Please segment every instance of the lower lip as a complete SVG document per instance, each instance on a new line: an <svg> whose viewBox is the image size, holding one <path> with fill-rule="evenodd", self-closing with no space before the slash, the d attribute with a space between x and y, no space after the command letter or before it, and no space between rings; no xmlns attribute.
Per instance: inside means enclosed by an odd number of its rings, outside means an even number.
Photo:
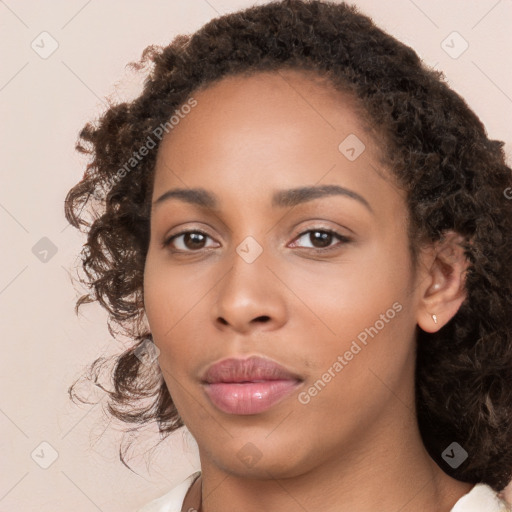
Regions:
<svg viewBox="0 0 512 512"><path fill-rule="evenodd" d="M301 382L294 380L273 380L269 381L248 383L213 383L204 385L205 392L213 404L222 411L230 414L247 415L260 413L269 409L297 389Z"/></svg>

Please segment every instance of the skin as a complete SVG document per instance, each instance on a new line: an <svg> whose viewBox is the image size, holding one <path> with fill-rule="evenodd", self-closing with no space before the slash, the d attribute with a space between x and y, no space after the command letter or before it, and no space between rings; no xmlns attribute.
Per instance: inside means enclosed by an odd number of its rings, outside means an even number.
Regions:
<svg viewBox="0 0 512 512"><path fill-rule="evenodd" d="M415 334L418 327L433 333L451 319L464 299L463 272L467 265L452 233L444 244L423 247L417 268L413 268L406 230L406 196L379 161L378 146L363 128L351 98L337 91L310 72L290 70L227 78L194 94L198 105L164 138L158 152L152 201L171 189L201 187L218 196L219 208L216 212L175 198L152 205L151 236L144 277L145 310L155 343L160 351L159 364L180 416L198 443L202 474L188 494L183 509L198 508L202 490L204 512L265 511L448 511L473 485L452 479L433 462L423 445L418 428L414 403ZM273 359L305 379L299 390L264 413L244 416L221 413L204 394L199 378L209 365L227 357L262 355ZM378 332L306 405L298 400L299 393L308 390L347 351L360 332L373 325L397 302L403 307ZM372 208L342 194L322 197L291 207L271 207L273 191L313 185L338 185L360 194ZM351 162L337 147L350 134L355 134L366 146L362 154ZM250 235L264 250L251 264L245 261L235 250ZM183 230L206 232L207 238L178 237L171 246L163 247L164 239ZM237 454L249 442L261 458L253 465L246 464ZM322 244L314 232L329 228L351 239L343 244L335 235Z"/></svg>

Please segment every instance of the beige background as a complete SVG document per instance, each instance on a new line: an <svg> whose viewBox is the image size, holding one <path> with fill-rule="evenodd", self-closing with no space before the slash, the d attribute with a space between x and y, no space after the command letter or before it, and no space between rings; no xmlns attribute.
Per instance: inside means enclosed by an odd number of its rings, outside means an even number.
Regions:
<svg viewBox="0 0 512 512"><path fill-rule="evenodd" d="M73 150L79 129L103 110L105 96L127 100L139 91L141 79L124 69L125 63L138 59L144 47L152 43L167 44L179 33L194 31L214 16L255 3L244 0L90 1L50 0L46 2L0 0L0 75L1 143L0 234L1 238L0 301L3 353L0 372L0 512L73 510L77 512L102 511L130 511L167 490L199 466L194 440L182 432L160 445L149 467L148 450L159 437L150 435L134 450L132 463L139 476L122 466L117 455L119 430L102 417L101 405L77 407L69 401L66 389L94 357L122 350L123 344L110 338L106 329L105 315L96 304L85 307L78 318L72 310L78 293L70 281L83 238L65 222L62 203L69 188L80 179L86 161ZM509 155L512 141L512 73L510 69L512 0L414 0L382 1L358 0L356 4L392 34L413 47L428 64L443 70L453 87L462 94L487 126L490 137L506 141ZM441 43L455 30L468 42L469 48L456 59L446 53ZM32 41L40 53L51 50L51 36L39 36L46 30L58 44L57 51L43 59L31 46ZM39 250L49 241L38 242L46 236L58 252L44 256ZM452 53L461 51L463 41L452 36L447 40ZM40 466L51 462L52 453L59 456L46 470Z"/></svg>

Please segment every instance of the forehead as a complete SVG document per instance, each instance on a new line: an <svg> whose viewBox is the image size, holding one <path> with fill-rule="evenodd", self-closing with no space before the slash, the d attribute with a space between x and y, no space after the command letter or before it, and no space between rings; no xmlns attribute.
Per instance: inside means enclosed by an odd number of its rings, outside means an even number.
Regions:
<svg viewBox="0 0 512 512"><path fill-rule="evenodd" d="M270 189L274 190L310 185L335 184L371 195L377 194L389 179L378 160L379 148L363 127L361 116L353 97L335 89L326 78L309 71L281 70L228 77L195 92L192 96L197 103L163 139L158 152L154 192L154 196L172 187L200 187L216 191L234 204L248 197L268 197Z"/></svg>
<svg viewBox="0 0 512 512"><path fill-rule="evenodd" d="M183 142L184 138L195 136L203 142L216 140L217 144L229 136L235 140L245 138L248 143L252 137L254 143L265 139L265 135L273 138L276 130L282 130L283 138L295 128L295 133L307 136L315 143L326 134L330 134L334 140L351 130L371 144L370 138L363 134L362 110L352 95L335 89L327 78L309 70L284 69L275 71L255 72L248 74L229 76L213 83L203 86L192 94L198 105L191 112L181 118L180 123L165 137L161 147L170 146L174 149ZM313 137L315 131L319 136Z"/></svg>

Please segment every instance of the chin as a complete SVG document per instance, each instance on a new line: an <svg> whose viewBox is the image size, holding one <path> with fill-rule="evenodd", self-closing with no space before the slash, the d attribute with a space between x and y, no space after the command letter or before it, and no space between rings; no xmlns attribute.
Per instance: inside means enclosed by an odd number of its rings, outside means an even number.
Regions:
<svg viewBox="0 0 512 512"><path fill-rule="evenodd" d="M227 445L221 454L212 452L213 463L227 473L237 477L267 480L272 478L281 479L297 477L309 470L306 461L312 462L312 457L308 458L306 454L298 453L296 448L287 445L284 441L281 445L281 450L276 449L276 443L252 441L248 437L246 442L233 441L233 450L225 450L231 446Z"/></svg>

